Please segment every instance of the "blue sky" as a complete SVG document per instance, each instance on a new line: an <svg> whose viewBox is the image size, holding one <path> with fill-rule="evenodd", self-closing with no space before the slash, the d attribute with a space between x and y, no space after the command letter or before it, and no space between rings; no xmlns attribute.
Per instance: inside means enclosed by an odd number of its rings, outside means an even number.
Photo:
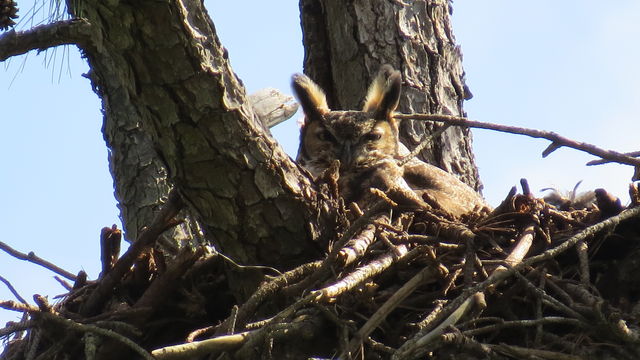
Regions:
<svg viewBox="0 0 640 360"><path fill-rule="evenodd" d="M614 4L592 0L538 1L457 0L454 4L454 32L463 51L467 82L475 97L464 105L471 119L555 131L565 136L619 151L639 151L640 44L640 1L620 0ZM107 151L101 132L100 102L82 75L89 69L73 46L37 54L33 52L0 65L0 186L3 204L0 208L1 240L24 252L32 251L72 272L84 269L94 279L99 271L98 235L101 228L119 222L107 160ZM233 68L251 92L266 87L275 87L289 93L290 74L302 71L303 54L297 0L266 2L205 1L223 44L228 48ZM577 181L583 180L582 190L604 187L628 201L626 190L632 174L632 169L618 165L595 167L584 166L592 157L570 149L560 149L544 160L539 156L549 142L525 137L474 130L474 148L486 197L494 205L522 178L528 178L533 190L551 186L570 190ZM35 265L20 261L0 252L0 274L9 280L28 301L35 292L52 296L65 292L52 278L52 273ZM297 116L272 130L289 155L295 155L298 139ZM18 319L18 314L0 310L0 323ZM0 283L0 299L14 299ZM25 0L19 3L23 17L32 4Z"/></svg>

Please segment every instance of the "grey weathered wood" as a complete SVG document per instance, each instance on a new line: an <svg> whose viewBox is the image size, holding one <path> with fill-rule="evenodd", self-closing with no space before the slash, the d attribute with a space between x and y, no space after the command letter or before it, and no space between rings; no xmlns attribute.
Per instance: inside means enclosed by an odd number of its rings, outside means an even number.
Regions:
<svg viewBox="0 0 640 360"><path fill-rule="evenodd" d="M328 92L329 105L335 109L353 109L361 106L368 85L381 65L387 63L402 71L403 81L403 94L398 111L404 112L421 112L464 116L462 102L471 96L464 82L464 74L461 64L461 52L455 41L450 22L451 2L444 0L419 0L408 2L381 0L301 0L300 4L305 48L305 72ZM470 130L452 127L446 131L420 154L420 158L458 176L461 180L478 190L480 185L471 147L471 135ZM401 140L411 149L419 143L423 135L434 132L433 126L424 122L407 121L401 124Z"/></svg>
<svg viewBox="0 0 640 360"><path fill-rule="evenodd" d="M260 120L266 127L270 128L292 117L298 111L298 105L292 96L284 94L277 89L271 88L264 88L253 93L248 96L250 102L253 110Z"/></svg>

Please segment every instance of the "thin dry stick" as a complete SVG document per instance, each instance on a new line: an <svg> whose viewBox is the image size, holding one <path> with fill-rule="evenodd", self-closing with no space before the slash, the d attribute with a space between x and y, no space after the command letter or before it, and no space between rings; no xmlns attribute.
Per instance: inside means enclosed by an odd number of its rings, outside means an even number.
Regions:
<svg viewBox="0 0 640 360"><path fill-rule="evenodd" d="M335 297L353 288L365 280L373 277L379 274L391 266L395 262L403 256L407 254L407 249L406 245L399 245L396 248L400 256L396 255L395 251L383 254L369 263L357 269L334 284L319 290L312 291L311 294L316 296L316 301L324 301Z"/></svg>
<svg viewBox="0 0 640 360"><path fill-rule="evenodd" d="M354 336L340 357L341 359L345 359L352 355L360 345L364 339L368 337L369 335L387 316L392 311L407 297L415 291L417 287L424 283L426 279L432 278L437 271L430 266L424 268L408 281L389 298L367 321L358 331Z"/></svg>
<svg viewBox="0 0 640 360"><path fill-rule="evenodd" d="M599 165L608 163L612 162L611 160L603 159L599 159L597 160L593 160L587 163L586 165L588 166ZM625 153L623 154L629 156L634 157L640 157L640 151L636 151L632 152Z"/></svg>
<svg viewBox="0 0 640 360"><path fill-rule="evenodd" d="M445 124L421 141L410 153L399 160L398 163L399 166L403 166L412 159L416 157L427 145L433 142L433 140L439 136L451 126L451 124Z"/></svg>
<svg viewBox="0 0 640 360"><path fill-rule="evenodd" d="M39 257L32 251L26 254L14 249L10 246L5 243L0 241L0 249L6 252L12 256L21 260L28 261L41 266L70 280L75 281L77 277L73 274L57 266L50 262Z"/></svg>
<svg viewBox="0 0 640 360"><path fill-rule="evenodd" d="M478 128L523 135L535 138L543 138L553 142L543 153L543 158L556 149L563 146L580 150L607 160L629 165L636 167L640 167L640 159L635 158L616 151L606 150L599 148L594 145L569 139L552 132L490 123L469 120L463 117L429 114L397 114L393 116L398 119L405 119L422 120L442 122L456 126L464 126L474 128Z"/></svg>
<svg viewBox="0 0 640 360"><path fill-rule="evenodd" d="M462 331L463 334L469 336L475 336L486 333L493 333L500 330L517 327L532 327L540 325L555 324L563 324L578 327L585 326L579 320L575 319L560 317L544 317L539 319L527 320L523 320L505 321L473 329Z"/></svg>
<svg viewBox="0 0 640 360"><path fill-rule="evenodd" d="M24 304L28 304L28 302L21 296L20 295L8 280L1 276L0 277L0 281L1 281L6 285L9 290L16 298L17 299Z"/></svg>
<svg viewBox="0 0 640 360"><path fill-rule="evenodd" d="M162 360L193 359L208 354L218 352L231 350L243 344L247 339L250 333L255 332L255 330L236 334L220 336L215 338L200 341L196 341L188 343L165 347L154 350L150 353L157 359Z"/></svg>

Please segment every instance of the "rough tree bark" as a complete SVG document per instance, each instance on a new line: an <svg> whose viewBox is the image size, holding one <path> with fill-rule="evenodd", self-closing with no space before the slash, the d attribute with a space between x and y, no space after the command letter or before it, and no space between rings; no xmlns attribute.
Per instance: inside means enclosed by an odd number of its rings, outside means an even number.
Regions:
<svg viewBox="0 0 640 360"><path fill-rule="evenodd" d="M217 39L213 25L199 2L140 3L134 6L120 3L106 5L99 2L87 1L78 13L92 24L95 44L85 51L92 70L91 80L103 100L107 132L115 128L112 144L132 127L139 126L152 136L157 153L176 185L198 213L208 235L228 255L243 263L278 264L284 258L291 258L305 253L304 240L312 238L306 228L306 217L310 215L304 192L309 190L309 184L277 144L258 123L247 102L244 89L229 65L225 51ZM143 164L153 155L146 154L137 161ZM157 165L152 171L155 175L164 171ZM279 238L281 245L268 240Z"/></svg>
<svg viewBox="0 0 640 360"><path fill-rule="evenodd" d="M353 109L361 106L367 86L381 65L387 63L402 71L404 83L399 111L407 113L425 113L464 116L463 101L470 98L471 94L465 84L461 61L462 57L460 48L456 45L450 22L451 2L445 0L413 1L409 2L372 0L359 1L349 0L301 0L300 5L305 47L305 72L328 92L330 106L336 109ZM467 129L456 127L447 130L420 154L421 158L454 174L475 189L481 189L471 145L471 132ZM406 121L401 124L401 140L411 149L419 144L424 135L435 131L432 125L417 121Z"/></svg>

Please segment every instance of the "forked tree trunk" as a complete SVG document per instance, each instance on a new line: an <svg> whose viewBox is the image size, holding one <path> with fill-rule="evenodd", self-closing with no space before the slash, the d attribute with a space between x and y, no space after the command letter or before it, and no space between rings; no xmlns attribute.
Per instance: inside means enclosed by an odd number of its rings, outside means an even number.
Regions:
<svg viewBox="0 0 640 360"><path fill-rule="evenodd" d="M384 0L300 0L300 7L306 53L304 63L305 72L328 92L330 106L336 109L354 109L362 106L366 88L381 65L387 63L401 70L404 82L403 93L399 108L401 112L441 114L463 116L463 101L472 97L464 82L460 49L455 43L450 21L451 2L443 0L394 1ZM420 154L423 159L457 176L475 189L481 188L471 146L471 132L467 129L455 127L447 130ZM434 131L433 126L424 122L406 121L401 126L401 140L410 148L414 148L425 135Z"/></svg>
<svg viewBox="0 0 640 360"><path fill-rule="evenodd" d="M111 149L111 164L127 230L133 233L150 220L145 217L147 207L156 207L172 185L177 187L197 216L208 239L223 253L238 263L246 265L260 264L284 269L309 259L319 251L314 242L319 234L315 194L309 181L256 119L246 98L244 88L231 69L224 49L217 38L213 24L199 1L143 2L134 3L87 1L72 10L75 16L88 19L92 29L92 41L84 50L90 66L92 84L103 101L105 136ZM240 291L251 291L251 286Z"/></svg>

